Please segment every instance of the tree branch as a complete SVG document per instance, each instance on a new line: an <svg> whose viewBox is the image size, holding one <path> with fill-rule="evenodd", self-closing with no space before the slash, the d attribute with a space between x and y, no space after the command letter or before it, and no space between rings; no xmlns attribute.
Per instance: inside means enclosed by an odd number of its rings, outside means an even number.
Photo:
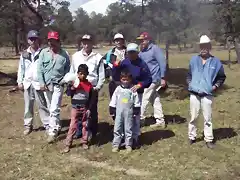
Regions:
<svg viewBox="0 0 240 180"><path fill-rule="evenodd" d="M28 0L23 0L23 1L26 5L29 10L36 15L41 22L42 23L44 21L43 18L40 13L35 10L29 3Z"/></svg>

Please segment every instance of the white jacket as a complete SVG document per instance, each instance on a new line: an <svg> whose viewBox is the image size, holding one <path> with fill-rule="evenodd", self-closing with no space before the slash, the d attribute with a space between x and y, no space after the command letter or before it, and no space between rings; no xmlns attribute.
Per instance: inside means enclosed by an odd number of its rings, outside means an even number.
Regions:
<svg viewBox="0 0 240 180"><path fill-rule="evenodd" d="M28 89L30 86L31 84L36 90L40 90L40 84L38 80L37 73L38 57L35 61L36 55L37 57L41 50L40 48L33 54L30 49L30 46L28 49L21 54L19 64L18 70L18 74L17 83L20 84L22 83L24 87L24 89Z"/></svg>
<svg viewBox="0 0 240 180"><path fill-rule="evenodd" d="M72 62L70 70L70 73L77 73L78 68L80 64L86 64L88 67L89 74L87 78L89 82L93 85L94 88L101 89L105 80L105 73L104 64L102 60L102 55L98 54L100 53L90 52L92 53L88 55L82 50L73 54L72 58Z"/></svg>

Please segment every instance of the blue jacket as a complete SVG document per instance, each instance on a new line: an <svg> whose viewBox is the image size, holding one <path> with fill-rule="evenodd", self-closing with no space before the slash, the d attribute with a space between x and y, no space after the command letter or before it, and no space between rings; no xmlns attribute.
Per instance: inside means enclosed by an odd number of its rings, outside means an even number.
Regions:
<svg viewBox="0 0 240 180"><path fill-rule="evenodd" d="M151 74L147 65L142 59L138 58L137 60L133 61L131 61L127 58L126 57L118 66L114 65L112 71L112 75L113 81L118 82L120 81L120 78L121 70L126 69L132 74L133 82L134 85L139 84L141 85L141 87L138 91L138 93L143 93L144 88L148 88L152 82L152 79Z"/></svg>
<svg viewBox="0 0 240 180"><path fill-rule="evenodd" d="M152 43L150 44L149 44L148 48L144 49L139 53L139 57L145 61L148 66L152 76L152 82L155 83L161 80L161 78L163 78L165 77L166 67L166 60L163 52L162 49Z"/></svg>
<svg viewBox="0 0 240 180"><path fill-rule="evenodd" d="M187 77L187 81L189 85L189 86L188 90L193 93L196 93L200 95L212 95L213 86L220 87L224 82L226 78L223 67L221 61L217 58L213 56L209 57L204 65L202 64L202 60L200 56L199 55L197 56L193 56L190 62L189 68L189 72Z"/></svg>

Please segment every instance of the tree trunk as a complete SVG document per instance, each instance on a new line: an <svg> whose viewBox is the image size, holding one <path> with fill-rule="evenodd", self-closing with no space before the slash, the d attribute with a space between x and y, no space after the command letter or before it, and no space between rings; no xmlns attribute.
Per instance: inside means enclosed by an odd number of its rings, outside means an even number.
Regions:
<svg viewBox="0 0 240 180"><path fill-rule="evenodd" d="M17 17L14 17L14 31L13 44L15 48L15 51L16 55L19 55L19 48L18 33L18 24Z"/></svg>
<svg viewBox="0 0 240 180"><path fill-rule="evenodd" d="M169 69L169 44L167 41L165 45L166 55L166 66L168 72Z"/></svg>
<svg viewBox="0 0 240 180"><path fill-rule="evenodd" d="M237 61L239 65L240 63L240 40L237 36L234 40L235 49L237 57Z"/></svg>

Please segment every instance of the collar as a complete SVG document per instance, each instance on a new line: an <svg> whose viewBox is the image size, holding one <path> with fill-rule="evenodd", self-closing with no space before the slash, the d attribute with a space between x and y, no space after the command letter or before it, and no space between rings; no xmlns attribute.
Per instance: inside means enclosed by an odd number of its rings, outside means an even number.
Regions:
<svg viewBox="0 0 240 180"><path fill-rule="evenodd" d="M148 47L143 49L142 52L145 51L146 51L150 50L153 46L154 44L153 43L149 43Z"/></svg>
<svg viewBox="0 0 240 180"><path fill-rule="evenodd" d="M39 49L33 53L32 53L30 45L27 49L27 52L33 54L38 54L40 52L41 48L39 46Z"/></svg>
<svg viewBox="0 0 240 180"><path fill-rule="evenodd" d="M88 57L92 56L97 54L97 53L92 51L89 55L82 49L80 52L83 56Z"/></svg>

